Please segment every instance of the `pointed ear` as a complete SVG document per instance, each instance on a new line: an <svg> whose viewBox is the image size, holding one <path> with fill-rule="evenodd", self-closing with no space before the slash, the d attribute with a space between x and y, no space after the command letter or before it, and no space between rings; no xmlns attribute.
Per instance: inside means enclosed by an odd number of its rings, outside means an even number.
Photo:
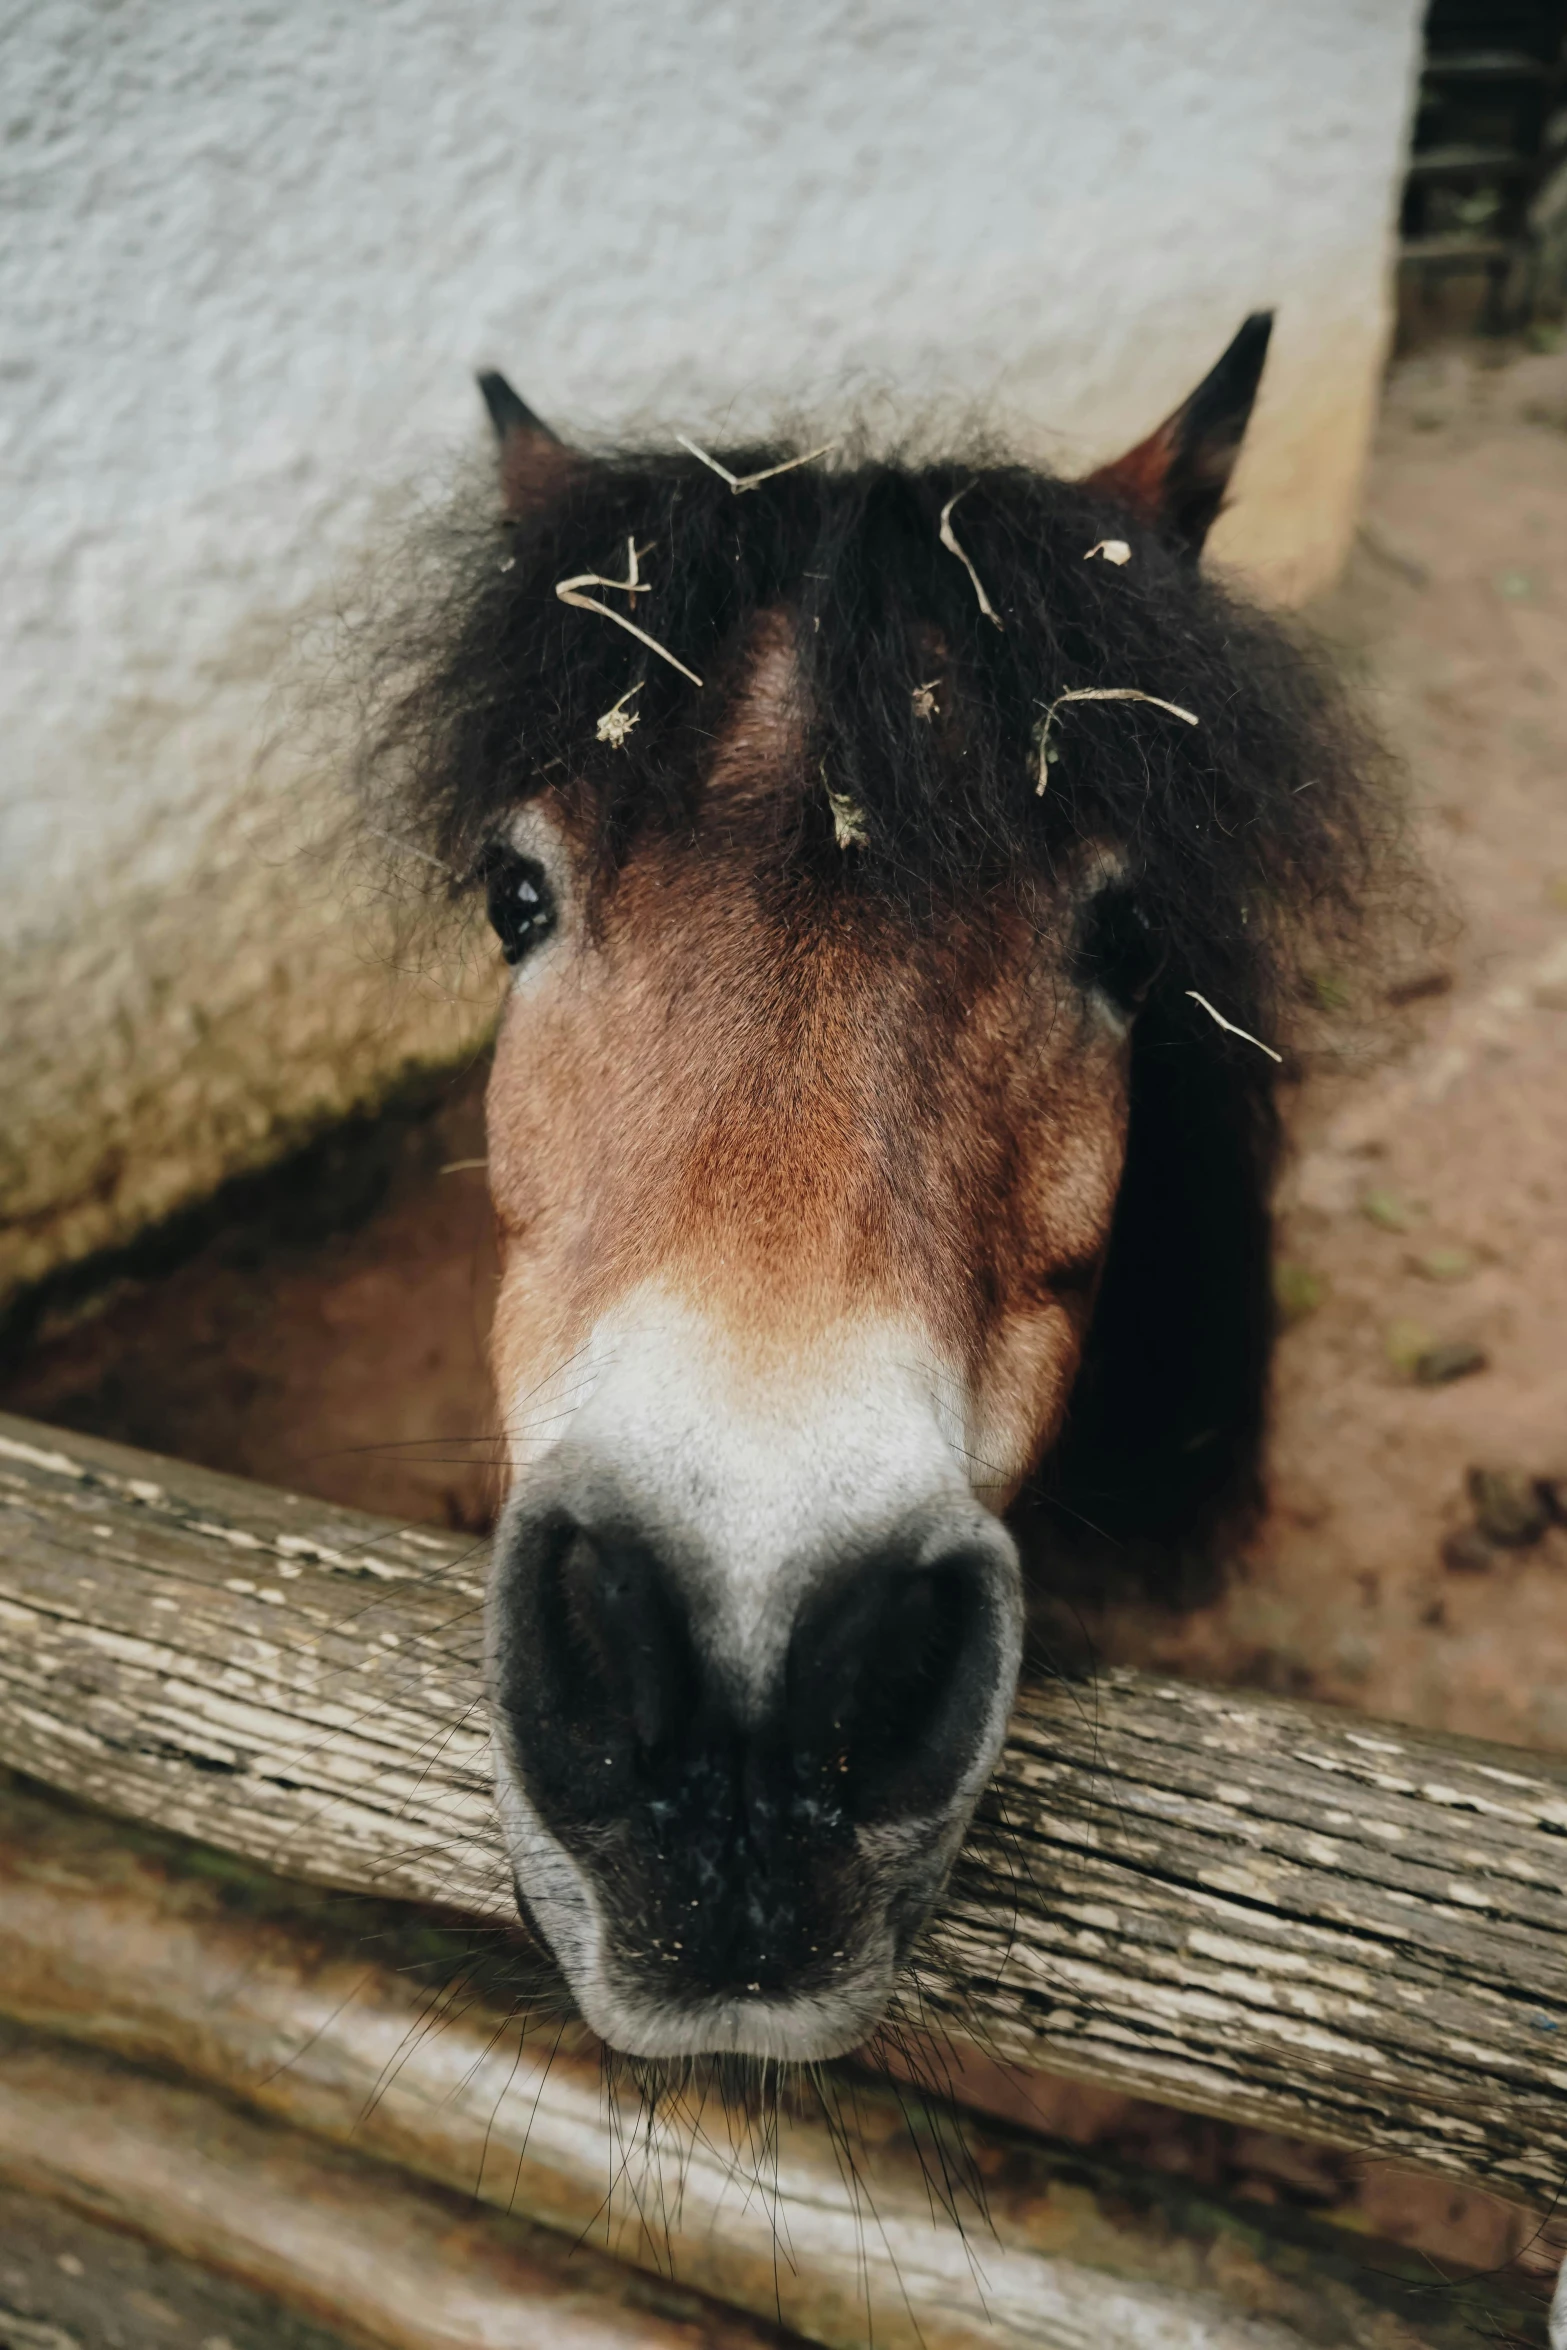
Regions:
<svg viewBox="0 0 1567 2350"><path fill-rule="evenodd" d="M1250 314L1219 361L1193 393L1146 439L1117 460L1087 476L1087 486L1103 490L1135 508L1196 557L1223 502L1260 381L1272 327L1272 312Z"/></svg>
<svg viewBox="0 0 1567 2350"><path fill-rule="evenodd" d="M517 516L548 500L579 462L547 424L534 413L499 371L484 371L476 378L497 437L503 502L508 515Z"/></svg>

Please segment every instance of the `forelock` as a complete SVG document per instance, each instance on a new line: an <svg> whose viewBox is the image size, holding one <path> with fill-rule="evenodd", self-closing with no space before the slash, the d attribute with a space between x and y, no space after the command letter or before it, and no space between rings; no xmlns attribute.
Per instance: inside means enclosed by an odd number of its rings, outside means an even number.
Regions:
<svg viewBox="0 0 1567 2350"><path fill-rule="evenodd" d="M370 702L362 775L384 823L460 872L506 813L541 791L563 794L612 868L648 829L688 829L706 791L741 781L791 802L795 861L823 889L894 901L918 921L939 921L953 898L1075 868L1085 843L1113 843L1167 959L1166 985L1200 989L1243 1026L1277 1028L1322 963L1342 969L1355 950L1394 823L1385 762L1348 705L1329 661L1296 632L1196 569L1152 528L1096 491L978 451L943 466L867 458L798 468L741 495L694 455L630 452L568 470L554 495L510 521L469 500L424 526L400 560L411 591L392 620L364 638L355 662ZM622 579L634 543L645 594L591 587L599 613L563 603L556 588L584 572ZM738 478L788 460L787 448L721 451ZM1131 558L1117 567L1089 554L1108 535L1126 540ZM1128 689L1157 701L1060 700ZM1041 727L1053 703L1052 763L1041 766ZM833 802L854 810L856 838L847 847ZM617 734L603 720L618 706L635 721ZM1194 727L1158 708L1161 701L1192 712Z"/></svg>

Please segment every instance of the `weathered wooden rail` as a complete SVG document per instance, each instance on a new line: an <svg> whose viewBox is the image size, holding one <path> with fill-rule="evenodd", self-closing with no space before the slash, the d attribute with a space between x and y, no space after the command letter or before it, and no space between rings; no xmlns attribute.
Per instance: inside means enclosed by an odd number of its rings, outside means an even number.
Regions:
<svg viewBox="0 0 1567 2350"><path fill-rule="evenodd" d="M607 2088L590 2036L515 2007L494 1937L422 1911L302 1888L146 1827L126 1825L0 1781L0 2148L0 2176L152 2236L378 2344L410 2350L762 2350L780 2338L850 2350L1397 2350L1474 2350L1478 2342L1544 2346L1541 2287L1447 2280L1419 2256L1262 2203L1225 2204L1198 2188L930 2103L912 2115L896 2093L856 2075L830 2076L758 2114L706 2097L649 2122L630 2083Z"/></svg>
<svg viewBox="0 0 1567 2350"><path fill-rule="evenodd" d="M918 2009L1013 2063L1076 2073L1185 2106L1420 2164L1543 2208L1567 2178L1567 1762L1405 1731L1314 1708L1114 1673L1093 1684L1033 1691L1020 1706L1000 1773L917 1975ZM497 1915L509 1899L490 1811L478 1654L481 1557L472 1547L11 1419L0 1423L0 1760L74 1795L319 1883Z"/></svg>

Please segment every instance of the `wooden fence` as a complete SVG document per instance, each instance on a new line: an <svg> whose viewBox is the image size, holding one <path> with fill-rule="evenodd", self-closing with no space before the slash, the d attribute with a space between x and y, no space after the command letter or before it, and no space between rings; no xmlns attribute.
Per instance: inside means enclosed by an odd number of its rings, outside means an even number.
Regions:
<svg viewBox="0 0 1567 2350"><path fill-rule="evenodd" d="M1424 2167L1547 2211L1567 2171L1567 1762L1374 1724L1346 1714L1118 1672L1025 1695L991 1794L910 1986L910 2011L999 2057ZM992 2183L981 2229L935 2200L884 2091L854 2087L864 2173L842 2184L842 2115L774 2116L769 2193L728 2156L704 2170L704 2132L669 2114L644 2127L600 2085L596 2055L576 2040L550 2064L454 1957L468 2019L421 2037L381 1962L374 1990L324 2022L310 1969L321 1922L268 1926L272 1996L264 2027L199 1989L236 1976L212 1917L197 1932L178 1866L102 1829L70 1892L42 1900L38 1831L12 1812L8 1891L0 1923L0 2012L64 2041L0 2053L0 2167L7 2067L168 2063L321 2139L348 2139L361 2106L402 2122L360 2120L356 2144L447 2191L475 2188L476 2122L415 2128L467 2072L493 2092L486 2143L511 2164L513 2209L550 2231L601 2224L616 2273L655 2274L676 2250L681 2276L734 2310L822 2343L1246 2344L1477 2340L1474 2296L1409 2300L1416 2278L1389 2255L1378 2286L1330 2240L1216 2211L1031 2141L961 2120L939 2175ZM19 1421L0 1419L0 1760L44 1786L303 1883L495 1921L511 1904L491 1811L479 1663L481 1556L472 1546ZM1544 2342L1543 2317L1480 2291L1486 2338ZM112 1961L115 1870L136 1885L133 1965ZM400 2033L414 2040L394 2100L371 2095ZM387 2342L389 2315L342 2319ZM624 2324L653 2326L633 2293ZM524 2341L502 2329L453 2342Z"/></svg>

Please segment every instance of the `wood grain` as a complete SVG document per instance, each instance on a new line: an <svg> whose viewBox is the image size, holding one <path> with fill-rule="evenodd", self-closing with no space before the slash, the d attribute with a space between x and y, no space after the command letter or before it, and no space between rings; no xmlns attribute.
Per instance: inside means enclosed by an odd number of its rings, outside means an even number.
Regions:
<svg viewBox="0 0 1567 2350"><path fill-rule="evenodd" d="M1024 1696L997 1779L904 2003L1005 2058L1424 2166L1540 2206L1567 2178L1567 1762L1369 1723L1349 1714L1117 1673ZM56 1787L303 1878L493 1916L508 1912L507 1873L491 1813L479 1658L482 1555L471 1543L406 1529L24 1422L0 1419L0 1759Z"/></svg>
<svg viewBox="0 0 1567 2350"><path fill-rule="evenodd" d="M1471 2350L1478 2341L1544 2345L1542 2294L1522 2280L1437 2278L1422 2256L1256 2200L1221 2200L1193 2183L990 2123L839 2070L758 2105L722 2099L711 2082L649 2116L629 2078L607 2079L590 2035L518 2000L505 1937L421 1910L299 1887L143 1826L129 1827L0 1779L0 2012L28 2028L19 2044L0 2036L0 2165L98 2211L113 2193L143 2230L189 2245L191 2172L216 2165L201 2211L227 2231L200 2244L278 2291L310 2290L344 2322L373 2268L363 2320L373 2333L386 2288L429 2331L452 2272L427 2219L400 2248L413 2182L507 2217L516 2272L516 2340L554 2345L549 2298L570 2289L606 2326L673 2274L717 2344L747 2339L741 2319L719 2325L719 2303L837 2350L1351 2350ZM380 2212L311 2144L378 2161L387 2186ZM275 2149L221 2122L234 2108L276 2125ZM296 2235L286 2216L293 2200L309 2206Z"/></svg>
<svg viewBox="0 0 1567 2350"><path fill-rule="evenodd" d="M0 2177L244 2281L369 2350L732 2350L790 2350L780 2331L650 2280L554 2233L300 2132L249 2116L224 2100L93 2052L0 2023Z"/></svg>

